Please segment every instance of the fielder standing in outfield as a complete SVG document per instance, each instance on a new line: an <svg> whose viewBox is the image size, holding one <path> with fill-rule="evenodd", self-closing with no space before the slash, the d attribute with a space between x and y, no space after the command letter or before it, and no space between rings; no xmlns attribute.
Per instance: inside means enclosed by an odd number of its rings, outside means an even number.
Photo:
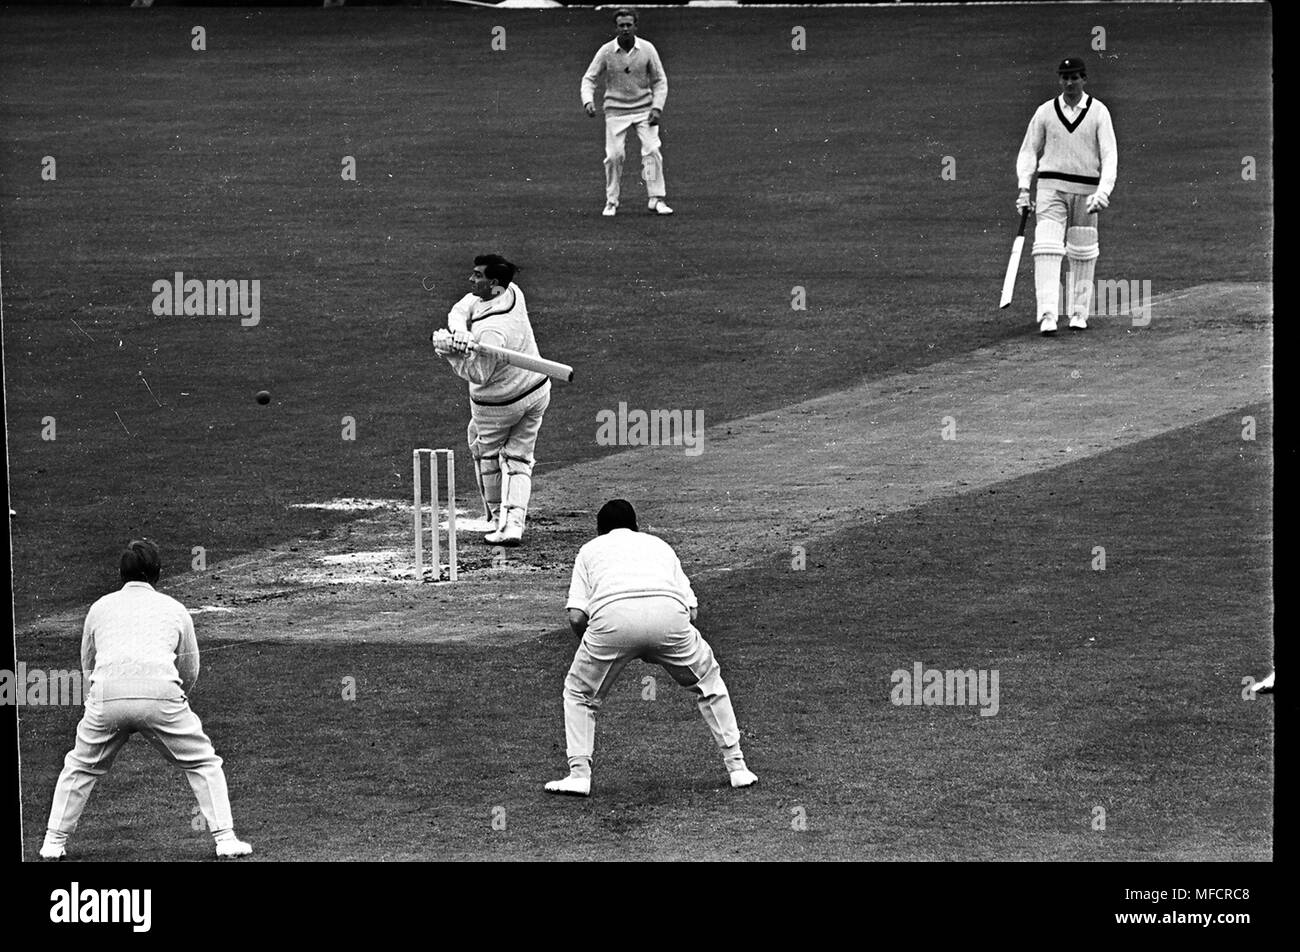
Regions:
<svg viewBox="0 0 1300 952"><path fill-rule="evenodd" d="M1095 263L1099 255L1098 212L1108 207L1117 176L1117 144L1111 118L1105 104L1085 93L1086 67L1080 58L1066 58L1057 68L1062 95L1039 106L1030 122L1017 161L1018 185L1017 210L1036 209L1036 224L1033 251L1038 323L1043 336L1056 334L1062 258L1069 255L1070 267L1067 303L1070 329L1086 331L1093 300ZM1030 184L1037 171L1037 197L1030 199Z"/></svg>
<svg viewBox="0 0 1300 952"><path fill-rule="evenodd" d="M567 603L569 625L581 640L566 678L563 695L569 776L545 785L547 792L584 796L590 793L596 712L624 667L636 657L663 667L677 682L699 696L698 706L722 754L733 788L749 787L759 779L747 769L740 746L740 736L728 691L711 648L692 623L697 617L697 599L673 549L660 538L639 532L634 509L626 500L612 500L603 506L597 516L598 536L584 545L576 558Z"/></svg>
<svg viewBox="0 0 1300 952"><path fill-rule="evenodd" d="M629 129L635 127L640 141L643 167L642 173L647 189L649 210L660 215L671 215L673 211L664 200L666 193L659 130L660 117L665 106L668 89L666 74L656 48L647 40L637 37L637 15L632 9L622 8L615 13L616 39L604 44L596 53L581 82L581 101L588 116L596 116L595 89L597 80L604 74L605 155L606 201L603 216L615 216L619 204L625 140Z"/></svg>
<svg viewBox="0 0 1300 952"><path fill-rule="evenodd" d="M132 541L120 557L121 590L102 597L91 606L83 626L82 666L88 689L74 748L67 754L56 787L41 856L45 860L63 860L68 836L75 830L97 780L106 774L132 733L139 733L173 763L183 769L214 839L218 859L250 855L252 847L236 837L222 763L187 700L199 674L199 654L191 615L180 602L154 590L162 567L158 548L150 541Z"/></svg>
<svg viewBox="0 0 1300 952"><path fill-rule="evenodd" d="M471 290L450 309L446 328L435 331L432 338L436 353L447 360L454 372L468 382L472 410L467 436L487 520L497 527L483 538L491 545L518 546L522 539L531 492L535 445L550 398L551 386L547 375L513 366L489 354L475 351L478 341L539 357L522 290L512 282L518 268L498 254L476 256L470 278Z"/></svg>

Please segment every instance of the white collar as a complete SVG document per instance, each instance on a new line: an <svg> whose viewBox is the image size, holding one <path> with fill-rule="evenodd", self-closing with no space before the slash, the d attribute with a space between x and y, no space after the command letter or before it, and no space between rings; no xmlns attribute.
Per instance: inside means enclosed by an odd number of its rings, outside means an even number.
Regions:
<svg viewBox="0 0 1300 952"><path fill-rule="evenodd" d="M1066 110L1075 113L1087 107L1090 102L1090 96L1085 91L1076 105L1072 106L1067 103L1064 97L1064 92L1058 98L1059 103L1063 111Z"/></svg>

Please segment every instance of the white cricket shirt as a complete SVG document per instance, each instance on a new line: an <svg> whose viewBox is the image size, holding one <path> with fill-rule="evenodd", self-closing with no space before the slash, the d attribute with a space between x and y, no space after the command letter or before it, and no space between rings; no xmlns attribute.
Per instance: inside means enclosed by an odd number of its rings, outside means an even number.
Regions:
<svg viewBox="0 0 1300 952"><path fill-rule="evenodd" d="M83 626L82 667L90 673L89 695L104 700L120 698L180 699L197 678L199 671L199 654L192 618L184 605L142 581L130 581L120 590L103 596L91 606Z"/></svg>
<svg viewBox="0 0 1300 952"><path fill-rule="evenodd" d="M576 558L566 608L584 611L590 619L605 605L620 599L653 596L667 596L677 599L688 609L697 607L697 599L675 552L668 543L650 534L619 528L591 540L582 546Z"/></svg>

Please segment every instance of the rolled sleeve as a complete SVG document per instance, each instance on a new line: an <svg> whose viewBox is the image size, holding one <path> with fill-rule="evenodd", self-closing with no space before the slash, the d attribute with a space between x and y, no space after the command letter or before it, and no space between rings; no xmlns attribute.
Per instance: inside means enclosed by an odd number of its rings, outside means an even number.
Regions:
<svg viewBox="0 0 1300 952"><path fill-rule="evenodd" d="M88 685L95 666L96 647L94 637L93 612L88 614L83 625L83 635L81 649L81 666L83 673L84 683Z"/></svg>
<svg viewBox="0 0 1300 952"><path fill-rule="evenodd" d="M177 647L176 666L181 679L182 690L187 693L193 689L199 675L200 661L196 635L192 618L188 612L183 612L180 623L180 633Z"/></svg>
<svg viewBox="0 0 1300 952"><path fill-rule="evenodd" d="M682 595L684 603L688 609L694 609L698 608L698 601L690 582L683 569L678 558L675 565L675 576L674 581L678 585Z"/></svg>
<svg viewBox="0 0 1300 952"><path fill-rule="evenodd" d="M573 571L566 604L566 610L579 610L590 616L589 610L591 593L587 570L580 554L575 560Z"/></svg>

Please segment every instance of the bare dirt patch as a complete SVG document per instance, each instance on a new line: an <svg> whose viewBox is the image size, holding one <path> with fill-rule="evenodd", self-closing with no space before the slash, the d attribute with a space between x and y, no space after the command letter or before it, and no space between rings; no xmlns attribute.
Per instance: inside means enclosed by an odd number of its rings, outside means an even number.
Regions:
<svg viewBox="0 0 1300 952"><path fill-rule="evenodd" d="M1271 284L1210 284L1155 298L1147 327L1132 327L1125 317L1101 319L1091 331L1043 340L1028 325L1024 337L816 399L706 428L703 453L688 455L681 446L636 447L589 463L540 472L526 545L515 550L489 548L474 534L461 533L460 582L418 583L413 572L409 502L339 499L329 503L367 513L323 540L299 540L165 582L163 589L202 611L202 637L242 639L505 643L527 640L561 627L572 557L594 530L594 512L605 499L622 496L636 504L645 528L673 543L693 580L707 579L937 497L967 493L1057 466L1128 445L1271 397ZM29 632L79 634L80 614L43 617ZM475 516L474 500L460 499L462 518Z"/></svg>

